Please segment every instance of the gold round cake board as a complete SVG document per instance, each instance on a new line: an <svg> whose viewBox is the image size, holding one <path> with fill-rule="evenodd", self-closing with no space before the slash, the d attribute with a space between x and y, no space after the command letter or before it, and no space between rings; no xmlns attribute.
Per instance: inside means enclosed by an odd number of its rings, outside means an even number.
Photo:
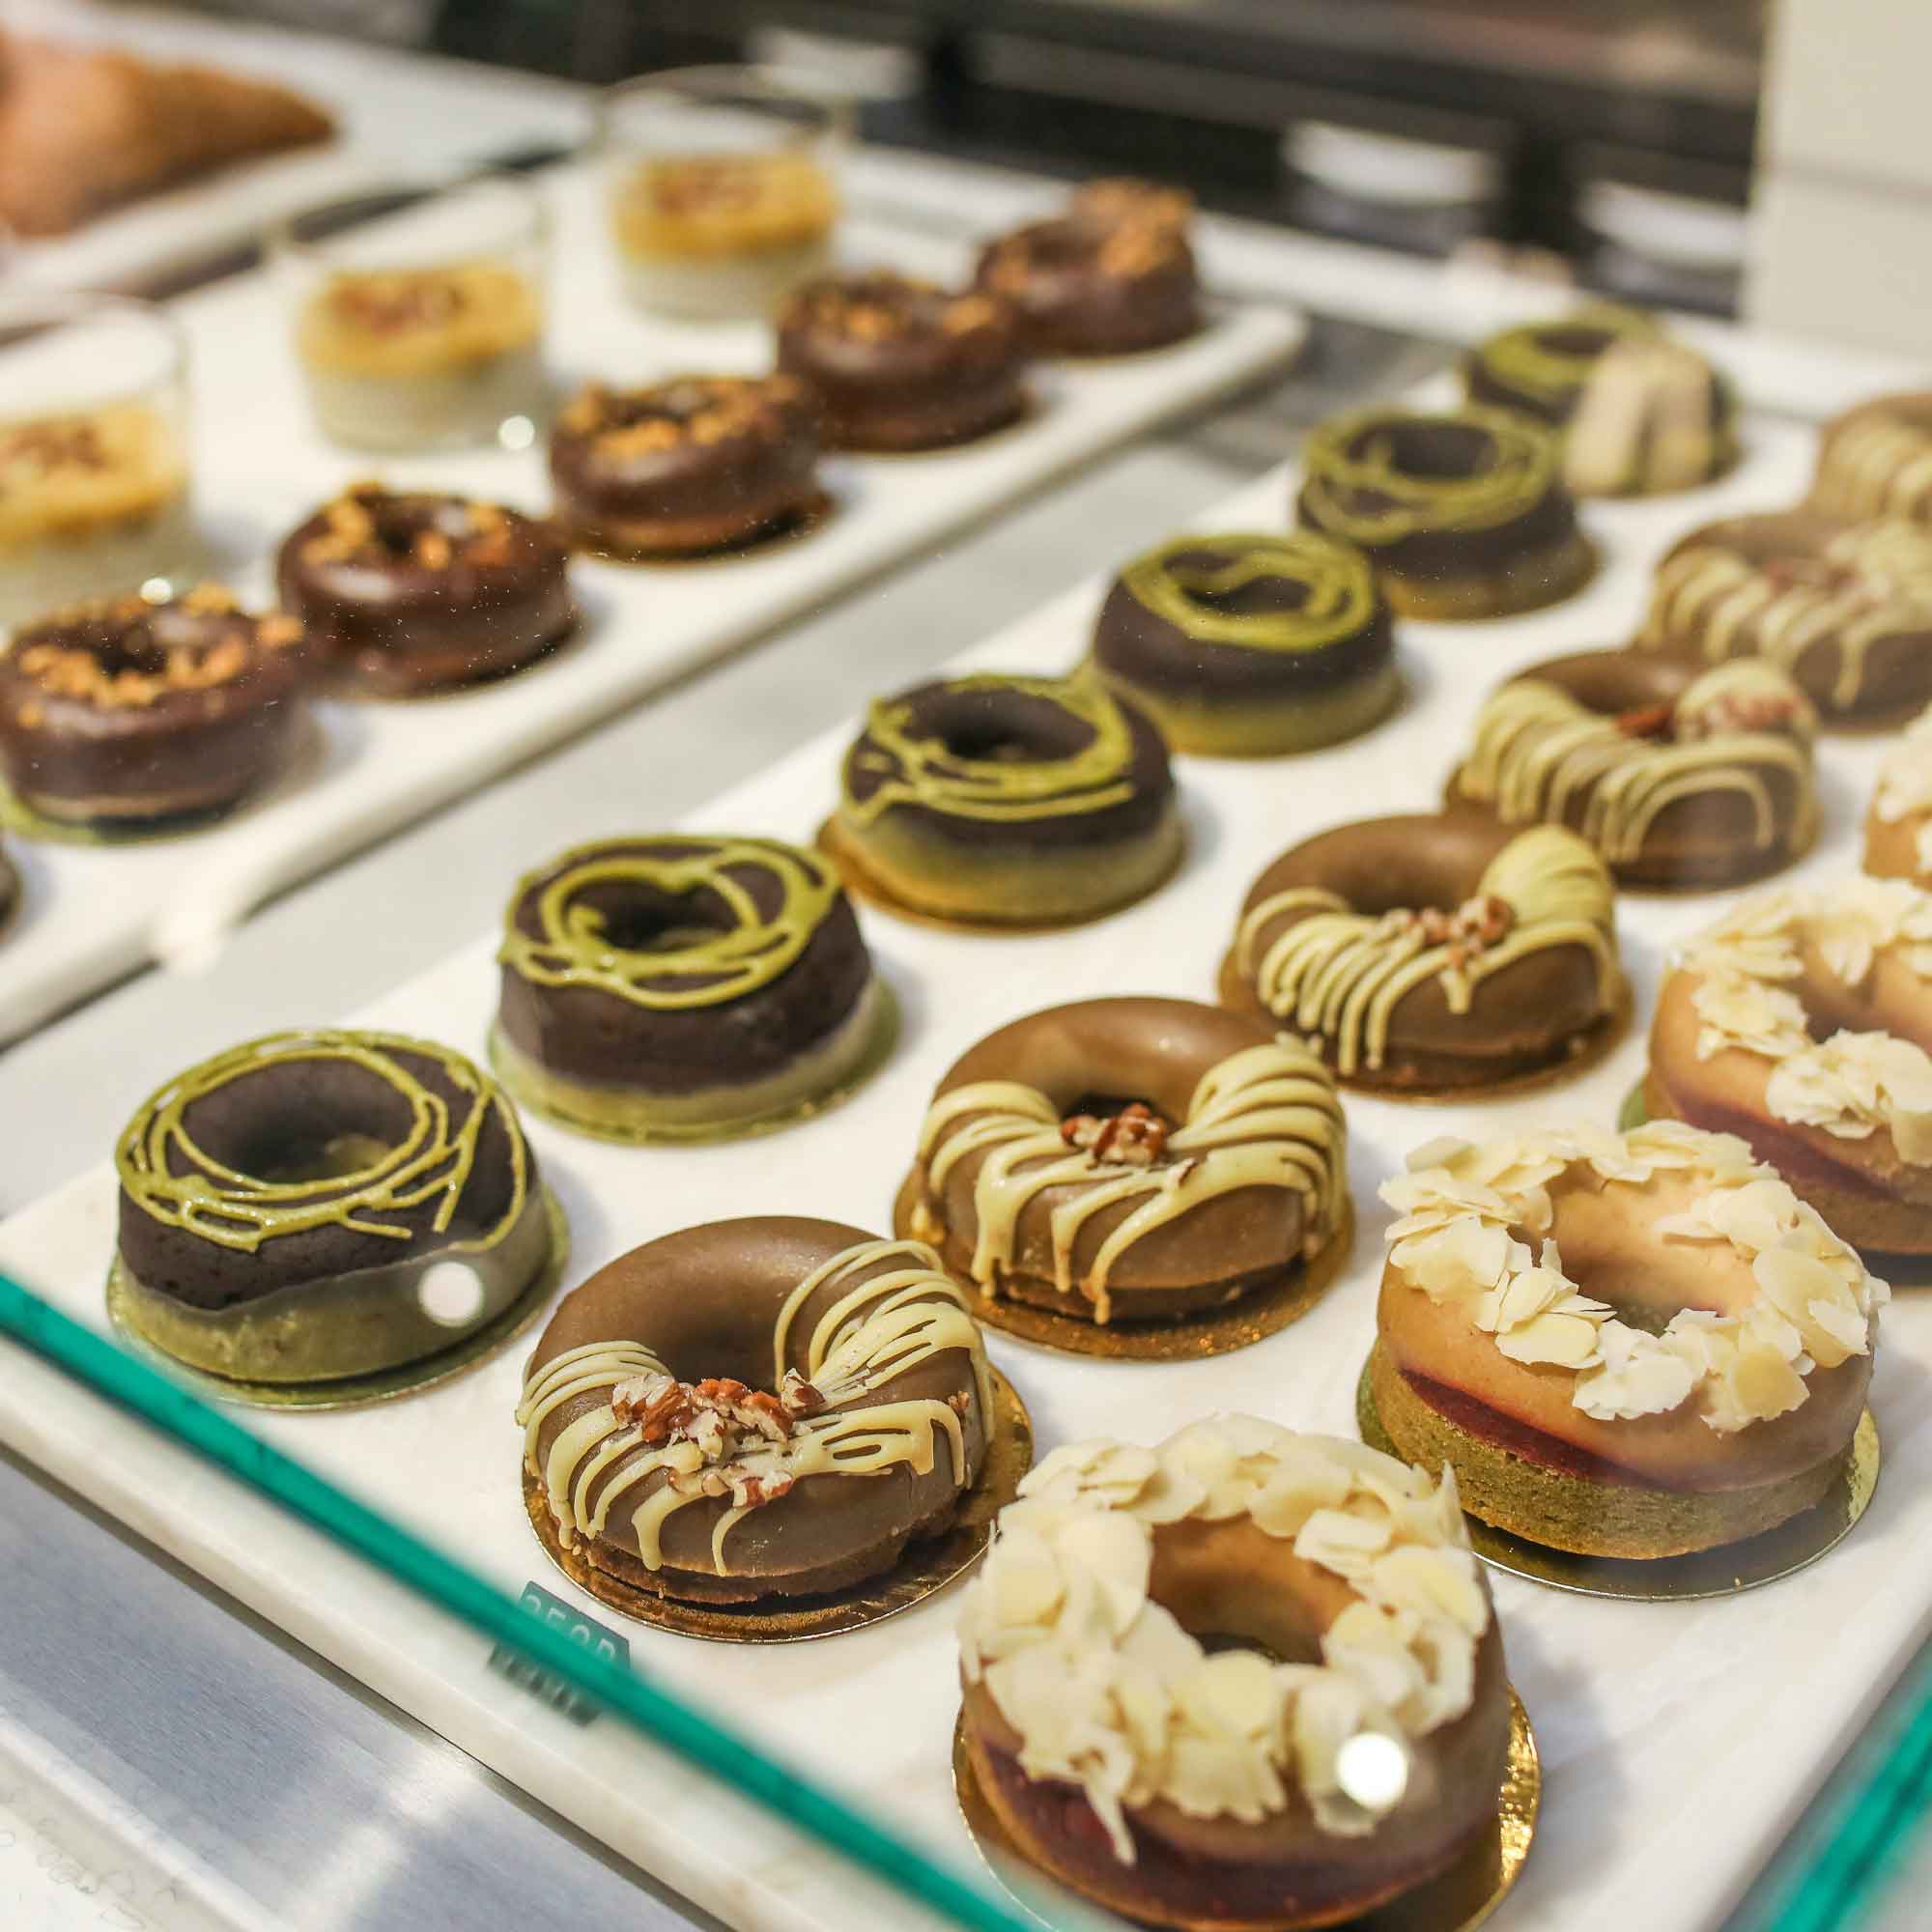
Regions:
<svg viewBox="0 0 1932 1932"><path fill-rule="evenodd" d="M1538 1820L1542 1783L1540 1757L1526 1711L1513 1687L1510 1690L1510 1738L1495 1824L1444 1874L1388 1903L1331 1927L1328 1932L1472 1932L1488 1920L1515 1885L1527 1859ZM1048 1932L1059 1932L1054 1918L1043 1915L1044 1893L1055 1882L1026 1861L983 1792L967 1748L963 1711L952 1734L953 1791L970 1836L989 1872L1031 1922ZM1179 1928L1179 1932L1224 1932L1224 1921L1202 1920ZM1283 1920L1278 1932L1293 1932L1294 1920Z"/></svg>
<svg viewBox="0 0 1932 1932"><path fill-rule="evenodd" d="M1342 1223L1309 1261L1294 1264L1264 1286L1247 1292L1232 1302L1195 1315L1170 1320L1097 1323L985 1293L967 1283L973 1313L980 1325L1061 1352L1111 1360L1164 1362L1204 1359L1251 1346L1307 1315L1339 1276L1349 1261L1355 1230L1352 1205L1345 1198ZM910 1226L916 1180L909 1175L894 1204L894 1232L901 1238L918 1238Z"/></svg>
<svg viewBox="0 0 1932 1932"><path fill-rule="evenodd" d="M505 1051L499 1025L492 1024L487 1044L488 1059L494 1073L526 1113L535 1115L572 1133L616 1145L665 1147L706 1145L759 1137L782 1130L828 1112L849 1099L882 1068L897 1043L900 1028L900 1005L882 976L877 982L881 998L877 1020L861 1060L835 1086L777 1113L744 1122L715 1126L622 1128L586 1120L554 1103L528 1074L523 1062Z"/></svg>
<svg viewBox="0 0 1932 1932"><path fill-rule="evenodd" d="M1572 1049L1562 1060L1473 1086L1410 1090L1330 1071L1341 1090L1376 1099L1426 1106L1476 1102L1516 1097L1566 1084L1595 1069L1616 1050L1629 1031L1634 1013L1634 999L1629 980L1619 973L1612 1009L1572 1041ZM1224 1009L1252 1016L1255 1002L1236 968L1233 949L1225 955L1217 977L1217 1000ZM1276 1023L1288 1029L1288 1022L1277 1018Z"/></svg>
<svg viewBox="0 0 1932 1932"><path fill-rule="evenodd" d="M1165 887L1184 865L1189 850L1185 826L1179 827L1174 856L1158 876L1140 891L1123 899L1067 919L1033 921L980 921L940 915L910 907L876 884L852 854L838 831L836 814L823 821L814 838L816 849L831 863L849 895L904 922L948 932L985 937L1015 937L1064 931L1094 923L1145 900Z"/></svg>
<svg viewBox="0 0 1932 1932"><path fill-rule="evenodd" d="M784 1643L833 1635L867 1627L904 1610L948 1585L978 1562L987 1547L997 1513L1016 1496L1019 1483L1035 1460L1031 1416L1008 1378L996 1368L990 1369L993 1415L980 1480L964 1498L951 1525L941 1534L911 1545L892 1572L841 1590L775 1608L759 1605L726 1605L673 1601L594 1569L577 1551L565 1549L558 1541L554 1519L538 1479L526 1466L523 1477L526 1511L533 1530L548 1558L567 1578L607 1606L651 1627L693 1637L730 1643Z"/></svg>
<svg viewBox="0 0 1932 1932"><path fill-rule="evenodd" d="M568 1262L570 1242L567 1218L554 1194L546 1187L543 1194L551 1239L549 1259L525 1292L496 1319L445 1350L405 1365L372 1374L305 1383L260 1382L223 1377L185 1364L147 1339L131 1313L128 1280L118 1255L110 1268L106 1288L106 1308L112 1327L125 1342L203 1395L234 1405L289 1410L325 1411L363 1407L410 1396L451 1380L476 1367L531 1326L561 1284Z"/></svg>
<svg viewBox="0 0 1932 1932"><path fill-rule="evenodd" d="M1825 1498L1781 1524L1741 1542L1681 1556L1646 1560L1590 1556L1549 1548L1465 1516L1475 1553L1497 1570L1574 1594L1640 1602L1686 1602L1727 1596L1767 1584L1809 1566L1841 1542L1863 1515L1877 1487L1882 1459L1876 1421L1867 1407L1861 1415L1840 1475ZM1381 1425L1366 1364L1356 1390L1358 1431L1366 1445L1406 1461Z"/></svg>

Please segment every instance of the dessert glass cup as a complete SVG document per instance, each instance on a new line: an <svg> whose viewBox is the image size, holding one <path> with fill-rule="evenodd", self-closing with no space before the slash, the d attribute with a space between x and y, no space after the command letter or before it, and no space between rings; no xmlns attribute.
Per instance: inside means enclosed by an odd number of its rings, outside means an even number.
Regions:
<svg viewBox="0 0 1932 1932"><path fill-rule="evenodd" d="M808 79L772 67L719 66L673 71L644 77L606 93L599 105L597 144L603 160L611 226L623 287L632 303L647 311L692 320L767 318L791 289L829 268L839 207L838 165L855 125L852 104Z"/></svg>
<svg viewBox="0 0 1932 1932"><path fill-rule="evenodd" d="M289 305L294 349L317 423L332 441L355 448L395 452L504 443L527 447L547 404L542 340L550 220L540 192L516 177L491 174L405 186L325 203L295 215L270 233L270 254Z"/></svg>
<svg viewBox="0 0 1932 1932"><path fill-rule="evenodd" d="M17 625L80 600L124 594L192 571L198 552L191 510L186 435L187 344L178 321L156 305L127 298L44 292L0 296L0 626Z"/></svg>

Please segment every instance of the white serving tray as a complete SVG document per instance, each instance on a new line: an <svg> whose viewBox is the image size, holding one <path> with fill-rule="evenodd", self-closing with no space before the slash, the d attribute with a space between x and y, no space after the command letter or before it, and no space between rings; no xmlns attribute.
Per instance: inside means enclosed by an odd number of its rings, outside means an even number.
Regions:
<svg viewBox="0 0 1932 1932"><path fill-rule="evenodd" d="M1886 1467L1871 1513L1825 1562L1756 1594L1698 1605L1648 1605L1576 1599L1503 1576L1495 1588L1515 1679L1532 1715L1547 1770L1542 1825L1522 1883L1496 1921L1498 1932L1708 1932L1753 1873L1924 1633L1932 1610L1932 1308L1906 1295L1889 1311L1872 1399L1885 1442ZM865 916L876 956L905 1004L906 1035L890 1066L847 1106L775 1138L687 1151L620 1150L534 1125L533 1139L574 1226L573 1281L627 1248L684 1224L751 1211L809 1211L883 1229L932 1084L958 1051L1000 1022L1052 1003L1109 991L1206 995L1245 886L1276 850L1329 824L1431 804L1485 690L1539 656L1619 640L1638 615L1650 564L1675 534L1710 514L1790 499L1809 471L1808 438L1773 428L1754 432L1744 469L1693 497L1590 512L1606 566L1585 594L1553 611L1485 625L1403 627L1410 703L1387 725L1353 744L1281 762L1179 764L1193 843L1179 878L1149 901L1087 929L1053 937L971 938ZM605 1721L580 1731L488 1672L482 1643L18 1352L0 1350L0 1438L742 1932L904 1932L920 1915ZM516 1588L530 1579L627 1634L635 1662L894 1824L960 1860L970 1856L950 1793L956 1590L873 1630L806 1645L722 1648L629 1626L560 1580L533 1544L518 1492L520 1349L437 1392L356 1414L256 1417L268 1437ZM1643 1059L1640 1033L1575 1086L1511 1103L1425 1106L1350 1097L1350 1176L1361 1225L1352 1264L1306 1320L1248 1350L1199 1364L1109 1364L1053 1355L994 1336L992 1350L1030 1406L1042 1449L1092 1433L1151 1438L1213 1409L1246 1409L1299 1427L1352 1435L1353 1388L1372 1336L1382 1211L1375 1190L1417 1143L1448 1131L1476 1137L1571 1115L1610 1123ZM99 1325L116 1190L105 1164L0 1227L0 1264L86 1322ZM356 1016L481 1052L495 998L491 935ZM833 802L843 733L832 733L696 816L697 826L807 838ZM1825 878L1857 866L1857 830L1882 747L1851 739L1821 748L1826 831L1804 873ZM961 667L1059 669L1079 655L1101 586L1086 584L961 660ZM1625 900L1619 922L1641 1012L1649 1009L1666 946L1719 911L1712 896ZM1292 479L1280 471L1240 492L1203 526L1279 526ZM649 826L647 813L587 799L576 838ZM504 893L516 869L544 853L504 854Z"/></svg>
<svg viewBox="0 0 1932 1932"><path fill-rule="evenodd" d="M11 838L27 888L18 923L0 939L0 1043L154 957L210 943L263 896L316 870L904 556L933 544L1154 423L1210 400L1295 352L1306 327L1286 308L1219 309L1203 333L1169 350L1091 364L1042 363L1032 381L1037 406L1023 423L976 444L922 456L828 459L823 470L838 506L820 530L740 557L655 567L579 562L574 573L586 623L556 659L489 688L422 701L318 704L322 748L288 782L233 820L187 837L101 847ZM193 339L197 495L210 536L234 562L228 576L249 597L270 598L270 555L285 532L349 480L371 474L543 508L549 496L541 448L375 461L329 446L308 422L274 286L254 274L178 304ZM768 368L770 331L754 324L696 327L643 320L619 301L588 167L571 165L543 178L558 222L551 348L558 379L639 382L689 370ZM965 244L855 220L840 237L847 257L950 277L965 271Z"/></svg>

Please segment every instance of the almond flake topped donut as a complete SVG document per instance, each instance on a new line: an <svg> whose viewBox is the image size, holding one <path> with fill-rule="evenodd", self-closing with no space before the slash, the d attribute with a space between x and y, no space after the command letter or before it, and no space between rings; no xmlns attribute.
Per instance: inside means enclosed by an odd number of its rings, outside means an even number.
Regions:
<svg viewBox="0 0 1932 1932"><path fill-rule="evenodd" d="M1866 823L1864 870L1880 876L1910 878L1922 885L1932 885L1932 708L1913 722L1886 756Z"/></svg>
<svg viewBox="0 0 1932 1932"><path fill-rule="evenodd" d="M967 1742L983 1789L1029 1857L1092 1896L1165 1924L1187 1891L1215 1898L1215 1924L1327 1923L1415 1885L1493 1818L1508 1727L1507 1693L1492 1605L1469 1546L1453 1474L1436 1481L1359 1443L1295 1433L1251 1416L1222 1415L1194 1423L1151 1449L1100 1439L1059 1448L1021 1483L959 1624ZM1364 1734L1398 1742L1410 1762L1406 1785L1369 1797L1344 1777L1347 1745ZM1248 1639L1255 1648L1206 1649L1207 1634Z"/></svg>

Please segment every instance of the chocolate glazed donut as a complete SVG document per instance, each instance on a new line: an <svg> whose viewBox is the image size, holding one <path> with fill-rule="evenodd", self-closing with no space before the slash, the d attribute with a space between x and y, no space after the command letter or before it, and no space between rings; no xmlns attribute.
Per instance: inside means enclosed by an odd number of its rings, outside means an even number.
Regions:
<svg viewBox="0 0 1932 1932"><path fill-rule="evenodd" d="M1166 752L1156 728L1135 708L1112 697L1091 674L1063 679L976 675L926 684L874 704L843 765L840 803L823 837L828 849L848 877L890 907L943 919L1008 925L1069 923L1096 917L1153 891L1179 860L1182 838Z"/></svg>
<svg viewBox="0 0 1932 1932"><path fill-rule="evenodd" d="M1112 586L1095 623L1092 657L1102 677L1148 711L1175 750L1213 755L1265 755L1312 749L1355 735L1380 720L1401 695L1389 614L1365 555L1352 546L1313 532L1179 536L1131 562Z"/></svg>
<svg viewBox="0 0 1932 1932"><path fill-rule="evenodd" d="M1297 845L1264 871L1248 894L1222 978L1223 1001L1235 1010L1315 1039L1348 1084L1422 1093L1473 1089L1560 1064L1582 1050L1624 997L1613 936L1613 892L1604 862L1577 835L1552 826L1517 833L1470 814L1395 816L1346 826Z"/></svg>
<svg viewBox="0 0 1932 1932"><path fill-rule="evenodd" d="M115 1157L121 1185L118 1251L140 1332L162 1350L208 1372L260 1381L309 1382L375 1373L439 1352L508 1310L550 1260L551 1236L534 1159L505 1095L469 1061L434 1043L386 1034L317 1031L274 1036L234 1048L179 1075L150 1097L123 1132ZM429 1270L452 1259L468 1265L473 1290L468 1309L446 1313L423 1298Z"/></svg>
<svg viewBox="0 0 1932 1932"><path fill-rule="evenodd" d="M502 506L433 493L398 493L363 483L320 509L286 538L276 564L281 600L303 620L314 650L346 687L381 696L407 696L505 675L547 654L578 622L566 574L566 550L549 525Z"/></svg>
<svg viewBox="0 0 1932 1932"><path fill-rule="evenodd" d="M986 245L976 271L976 285L1016 305L1027 345L1037 355L1082 356L1130 353L1165 346L1190 335L1200 327L1198 275L1186 230L1192 198L1141 182L1095 182L1076 195L1065 214L1026 226Z"/></svg>
<svg viewBox="0 0 1932 1932"><path fill-rule="evenodd" d="M1276 1279L1336 1234L1345 1212L1344 1122L1331 1077L1314 1056L1256 1022L1189 1001L1113 997L1055 1008L1003 1027L962 1056L939 1083L923 1128L915 1166L900 1206L907 1230L934 1244L951 1272L976 1289L1095 1322L1181 1317L1223 1304Z"/></svg>
<svg viewBox="0 0 1932 1932"><path fill-rule="evenodd" d="M1738 883L1788 864L1807 846L1817 823L1811 750L1816 712L1796 685L1774 666L1747 658L1707 669L1676 657L1601 650L1554 659L1530 668L1498 689L1479 713L1468 756L1452 778L1448 797L1513 826L1542 822L1566 825L1594 844L1623 886L1713 887Z"/></svg>
<svg viewBox="0 0 1932 1932"><path fill-rule="evenodd" d="M814 1218L754 1217L688 1228L622 1255L564 1299L531 1356L517 1419L526 1432L526 1467L548 1500L557 1540L587 1557L592 1575L675 1599L725 1603L823 1594L890 1571L910 1541L945 1530L981 1471L990 1414L984 1349L960 1293L918 1243L877 1240L853 1227Z"/></svg>
<svg viewBox="0 0 1932 1932"><path fill-rule="evenodd" d="M792 1113L852 1078L891 1026L891 1009L845 895L825 860L774 840L667 835L607 841L573 848L521 881L506 919L495 1054L515 1093L571 1125L640 1138L698 1136L746 1129Z"/></svg>
<svg viewBox="0 0 1932 1932"><path fill-rule="evenodd" d="M307 669L300 624L281 614L251 617L218 585L203 585L178 599L155 603L137 596L80 605L19 631L0 655L0 772L25 806L51 819L120 826L225 811L278 774L289 758L302 717Z"/></svg>
<svg viewBox="0 0 1932 1932"><path fill-rule="evenodd" d="M887 271L811 282L789 298L778 320L778 360L816 396L835 446L857 451L916 451L945 446L980 438L1016 419L1025 411L1024 365L1015 314L1007 301L981 291L954 293Z"/></svg>
<svg viewBox="0 0 1932 1932"><path fill-rule="evenodd" d="M1577 529L1574 504L1559 476L1557 440L1540 424L1504 412L1471 407L1434 414L1387 407L1366 410L1322 425L1308 438L1297 507L1301 524L1354 543L1369 554L1391 606L1400 613L1428 618L1485 618L1534 609L1567 598L1586 581L1595 563L1590 545Z"/></svg>
<svg viewBox="0 0 1932 1932"><path fill-rule="evenodd" d="M581 544L597 554L621 559L698 554L784 529L818 509L824 497L815 473L820 449L817 420L805 387L790 376L757 378L685 376L645 388L613 391L593 384L564 409L550 445L550 469L559 516Z"/></svg>

